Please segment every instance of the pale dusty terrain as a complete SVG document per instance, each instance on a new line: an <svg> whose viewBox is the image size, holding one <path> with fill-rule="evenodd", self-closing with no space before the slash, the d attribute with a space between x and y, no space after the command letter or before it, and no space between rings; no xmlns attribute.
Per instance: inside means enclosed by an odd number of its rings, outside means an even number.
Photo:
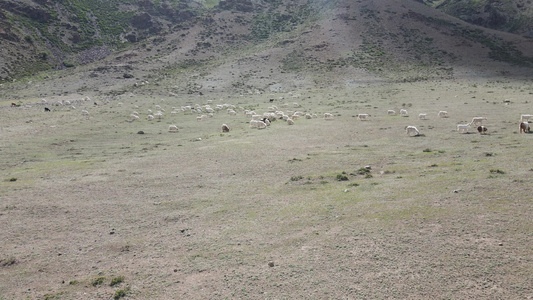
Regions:
<svg viewBox="0 0 533 300"><path fill-rule="evenodd" d="M532 113L532 81L504 78L464 79L407 83L359 82L340 88L285 90L278 93L246 94L216 93L172 96L148 87L116 97L93 96L87 101L77 101L74 108L52 105L60 97L47 97L47 113L37 97L20 99L22 107L9 107L9 98L1 102L0 154L0 299L112 299L118 290L126 291L126 299L533 299L532 189L529 181L533 171L529 151L533 134L518 134L518 120L523 113ZM251 129L241 108L237 116L229 116L223 109L201 123L195 120L197 115L171 114L172 107L207 103L210 99L213 105L227 103L263 114L273 104L283 111L301 111L319 114L317 119L298 119L292 127L280 120L263 130ZM486 116L487 135L456 133L456 124L469 122L474 116ZM162 121L147 121L148 108L156 112L155 104L166 110ZM417 126L423 136L408 138L403 128L408 125ZM387 116L387 109L408 109L409 117ZM61 100L80 100L88 95L67 94ZM370 113L369 121L357 121L356 114ZM436 116L439 110L447 110L450 117L444 120ZM127 122L132 111L139 112L140 120ZM325 112L333 113L336 119L327 121L320 117ZM179 133L166 132L170 123L179 126ZM124 282L110 287L111 279L123 276ZM357 174L366 165L371 167L369 176ZM220 131L222 122L233 128L228 134ZM417 120L418 113L427 113L429 120ZM102 284L92 285L98 277L104 277ZM81 115L82 108L89 111L89 117Z"/></svg>

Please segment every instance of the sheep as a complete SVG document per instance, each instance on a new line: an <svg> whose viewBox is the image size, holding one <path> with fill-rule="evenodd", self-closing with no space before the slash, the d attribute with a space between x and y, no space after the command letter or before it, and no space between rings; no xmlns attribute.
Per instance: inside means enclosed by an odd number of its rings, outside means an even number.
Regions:
<svg viewBox="0 0 533 300"><path fill-rule="evenodd" d="M253 128L263 129L267 127L266 123L260 120L253 120L253 118L250 122L250 127Z"/></svg>
<svg viewBox="0 0 533 300"><path fill-rule="evenodd" d="M481 134L482 134L486 133L488 129L486 129L488 128L482 125L481 125L477 127L477 131Z"/></svg>
<svg viewBox="0 0 533 300"><path fill-rule="evenodd" d="M475 117L471 120L473 121L469 124L478 125L482 125L482 121L488 119L485 117Z"/></svg>
<svg viewBox="0 0 533 300"><path fill-rule="evenodd" d="M171 132L178 132L178 127L175 125L169 125L168 131Z"/></svg>
<svg viewBox="0 0 533 300"><path fill-rule="evenodd" d="M529 133L530 131L530 127L528 122L521 122L519 126L519 130L521 134L522 132L526 133Z"/></svg>
<svg viewBox="0 0 533 300"><path fill-rule="evenodd" d="M422 120L426 120L427 114L425 113L420 113L418 116L419 119Z"/></svg>
<svg viewBox="0 0 533 300"><path fill-rule="evenodd" d="M458 124L457 127L457 131L460 133L468 133L468 128L469 128L471 124L469 123L465 124Z"/></svg>
<svg viewBox="0 0 533 300"><path fill-rule="evenodd" d="M86 110L82 110L81 113L83 115L88 116L89 114L90 113Z"/></svg>
<svg viewBox="0 0 533 300"><path fill-rule="evenodd" d="M419 130L414 126L406 126L405 128L407 135L412 136L419 136L420 134Z"/></svg>
<svg viewBox="0 0 533 300"><path fill-rule="evenodd" d="M287 124L290 125L294 125L294 121L290 118L287 119Z"/></svg>
<svg viewBox="0 0 533 300"><path fill-rule="evenodd" d="M442 118L448 118L448 112L446 111L439 111L438 116Z"/></svg>
<svg viewBox="0 0 533 300"><path fill-rule="evenodd" d="M306 115L305 113L305 118L308 119L312 119L312 115L308 113Z"/></svg>
<svg viewBox="0 0 533 300"><path fill-rule="evenodd" d="M222 124L222 132L229 132L230 130L229 126L225 124Z"/></svg>
<svg viewBox="0 0 533 300"><path fill-rule="evenodd" d="M329 113L324 113L324 119L327 120L333 120L334 117L333 114Z"/></svg>
<svg viewBox="0 0 533 300"><path fill-rule="evenodd" d="M405 117L408 116L408 113L406 109L401 109L399 113L400 113L400 115Z"/></svg>
<svg viewBox="0 0 533 300"><path fill-rule="evenodd" d="M203 120L207 119L207 115L200 115L202 116L197 116L196 120L199 121L205 121Z"/></svg>
<svg viewBox="0 0 533 300"><path fill-rule="evenodd" d="M388 110L387 113L389 115L396 115L396 111L394 110Z"/></svg>
<svg viewBox="0 0 533 300"><path fill-rule="evenodd" d="M147 118L148 121L153 121L154 120L154 116L152 115L148 115Z"/></svg>
<svg viewBox="0 0 533 300"><path fill-rule="evenodd" d="M523 114L525 115L521 115L520 123L521 122L528 122L529 120L533 115L529 114Z"/></svg>
<svg viewBox="0 0 533 300"><path fill-rule="evenodd" d="M267 126L265 122L258 120L260 121L257 121L256 127L259 129L265 129Z"/></svg>
<svg viewBox="0 0 533 300"><path fill-rule="evenodd" d="M44 110L46 112L50 112L51 110L47 107L45 107Z"/></svg>
<svg viewBox="0 0 533 300"><path fill-rule="evenodd" d="M367 120L370 116L369 114L358 114L357 119L362 121L363 120Z"/></svg>
<svg viewBox="0 0 533 300"><path fill-rule="evenodd" d="M154 116L156 118L160 121L162 119L163 115L164 114L160 111L159 111L155 113Z"/></svg>

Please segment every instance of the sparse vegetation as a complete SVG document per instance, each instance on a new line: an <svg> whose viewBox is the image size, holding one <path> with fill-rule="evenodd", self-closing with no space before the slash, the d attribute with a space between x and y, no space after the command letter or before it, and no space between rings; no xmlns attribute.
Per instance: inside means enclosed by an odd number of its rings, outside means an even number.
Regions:
<svg viewBox="0 0 533 300"><path fill-rule="evenodd" d="M124 282L124 276L117 276L119 277L114 277L111 281L110 286L113 286L118 285Z"/></svg>
<svg viewBox="0 0 533 300"><path fill-rule="evenodd" d="M95 287L104 283L105 279L105 277L98 277L92 281L91 285Z"/></svg>

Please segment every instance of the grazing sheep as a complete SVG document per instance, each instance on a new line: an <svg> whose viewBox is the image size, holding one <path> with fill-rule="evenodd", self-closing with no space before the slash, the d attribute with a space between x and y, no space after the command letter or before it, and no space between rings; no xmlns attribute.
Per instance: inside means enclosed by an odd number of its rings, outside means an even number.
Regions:
<svg viewBox="0 0 533 300"><path fill-rule="evenodd" d="M422 120L426 120L427 118L427 114L425 113L420 113L418 116L419 119Z"/></svg>
<svg viewBox="0 0 533 300"><path fill-rule="evenodd" d="M148 115L147 118L148 121L150 121L154 120L154 116L152 115Z"/></svg>
<svg viewBox="0 0 533 300"><path fill-rule="evenodd" d="M475 125L474 126L478 125L482 125L482 121L488 119L485 117L474 117L472 120L471 124Z"/></svg>
<svg viewBox="0 0 533 300"><path fill-rule="evenodd" d="M253 128L263 129L267 127L266 123L262 122L264 121L258 120L251 120L250 123L250 127Z"/></svg>
<svg viewBox="0 0 533 300"><path fill-rule="evenodd" d="M458 124L457 127L457 131L460 133L468 133L468 130L471 124L469 123L467 124Z"/></svg>
<svg viewBox="0 0 533 300"><path fill-rule="evenodd" d="M47 107L45 107L44 110L46 112L50 112L51 110Z"/></svg>
<svg viewBox="0 0 533 300"><path fill-rule="evenodd" d="M406 126L405 128L407 135L412 136L416 136L420 135L419 130L414 126Z"/></svg>
<svg viewBox="0 0 533 300"><path fill-rule="evenodd" d="M207 115L203 115L199 116L195 119L198 121L205 121L203 120L207 119Z"/></svg>
<svg viewBox="0 0 533 300"><path fill-rule="evenodd" d="M175 125L169 125L168 131L171 132L178 132L178 127Z"/></svg>
<svg viewBox="0 0 533 300"><path fill-rule="evenodd" d="M396 115L396 111L394 110L388 110L387 113L389 115Z"/></svg>
<svg viewBox="0 0 533 300"><path fill-rule="evenodd" d="M162 119L163 115L164 114L160 111L159 111L155 113L154 116L156 118L160 121Z"/></svg>
<svg viewBox="0 0 533 300"><path fill-rule="evenodd" d="M358 114L357 119L362 121L363 120L369 120L367 119L371 116L368 114Z"/></svg>
<svg viewBox="0 0 533 300"><path fill-rule="evenodd" d="M258 120L260 121L257 121L256 127L259 129L264 129L268 126L267 125L265 122Z"/></svg>
<svg viewBox="0 0 533 300"><path fill-rule="evenodd" d="M308 119L312 119L312 115L307 113L306 115L305 113L305 118Z"/></svg>
<svg viewBox="0 0 533 300"><path fill-rule="evenodd" d="M229 132L230 130L229 126L225 124L222 124L222 132Z"/></svg>
<svg viewBox="0 0 533 300"><path fill-rule="evenodd" d="M481 125L477 127L477 131L481 134L485 134L487 131L488 130L487 127L486 127L482 125Z"/></svg>
<svg viewBox="0 0 533 300"><path fill-rule="evenodd" d="M438 116L442 118L448 118L448 114L447 111L439 111Z"/></svg>
<svg viewBox="0 0 533 300"><path fill-rule="evenodd" d="M521 122L519 126L519 129L520 133L525 132L525 133L529 133L530 131L530 127L528 122Z"/></svg>
<svg viewBox="0 0 533 300"><path fill-rule="evenodd" d="M521 115L520 123L521 122L528 122L529 120L533 115L529 114L523 114L525 115Z"/></svg>
<svg viewBox="0 0 533 300"><path fill-rule="evenodd" d="M294 125L294 121L290 118L287 119L287 124L290 125Z"/></svg>
<svg viewBox="0 0 533 300"><path fill-rule="evenodd" d="M263 118L262 121L268 126L272 125L271 124L270 120L267 118Z"/></svg>
<svg viewBox="0 0 533 300"><path fill-rule="evenodd" d="M324 119L327 120L333 120L334 117L333 114L329 113L324 113Z"/></svg>
<svg viewBox="0 0 533 300"><path fill-rule="evenodd" d="M89 114L90 113L86 110L82 110L81 113L83 115L88 116Z"/></svg>
<svg viewBox="0 0 533 300"><path fill-rule="evenodd" d="M399 113L400 113L400 115L405 117L408 116L408 113L406 109L401 109Z"/></svg>

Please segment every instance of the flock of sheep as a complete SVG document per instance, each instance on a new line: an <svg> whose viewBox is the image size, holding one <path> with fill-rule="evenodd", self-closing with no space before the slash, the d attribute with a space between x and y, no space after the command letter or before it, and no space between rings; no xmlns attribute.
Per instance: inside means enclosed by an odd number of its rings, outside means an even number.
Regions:
<svg viewBox="0 0 533 300"><path fill-rule="evenodd" d="M230 104L221 104L213 105L213 100L208 100L206 105L188 105L177 107L172 107L171 115L181 114L186 115L196 115L196 120L200 122L212 117L217 113L225 111L229 116L235 116L239 114L243 114L250 119L249 124L250 128L264 129L271 125L271 123L277 120L281 120L289 125L294 125L296 120L300 118L311 119L319 118L316 113L307 113L300 110L301 105L295 102L292 105L292 109L289 109L289 104L284 102L284 98L280 96L279 100L285 110L281 110L278 106L274 105L269 106L266 112L259 114L252 110L247 109ZM466 134L471 126L476 126L477 131L481 134L485 134L489 130L482 123L488 119L485 117L474 117L471 122L464 124L457 124L457 132ZM57 106L62 106L74 109L83 103L91 100L88 96L80 100L64 101L59 101L49 104L44 98L40 104L45 104L45 111L51 111L48 105ZM146 119L149 121L161 121L166 111L159 105L154 105L155 112L148 108ZM533 115L521 115L519 126L519 132L530 132L529 120ZM404 128L408 136L419 136L420 132L416 126L409 125ZM133 122L140 119L140 114L135 110L129 116L126 122ZM357 115L357 119L361 121L365 121L370 119L371 115L366 113L361 113ZM323 120L333 120L335 115L327 112L323 114ZM179 132L178 125L168 125L168 132ZM438 118L448 118L448 111L438 111ZM407 109L401 109L398 114L403 117L409 116ZM221 127L221 131L225 133L230 131L230 127L224 123ZM421 113L417 115L419 120L427 120L427 113ZM388 110L386 115L393 116L398 115L395 110ZM82 109L81 114L88 117L90 113L87 109ZM19 107L20 104L11 103L11 107ZM123 106L123 102L117 102L118 107ZM95 101L93 105L99 105ZM135 106L136 110L140 107ZM273 102L274 98L269 101Z"/></svg>

